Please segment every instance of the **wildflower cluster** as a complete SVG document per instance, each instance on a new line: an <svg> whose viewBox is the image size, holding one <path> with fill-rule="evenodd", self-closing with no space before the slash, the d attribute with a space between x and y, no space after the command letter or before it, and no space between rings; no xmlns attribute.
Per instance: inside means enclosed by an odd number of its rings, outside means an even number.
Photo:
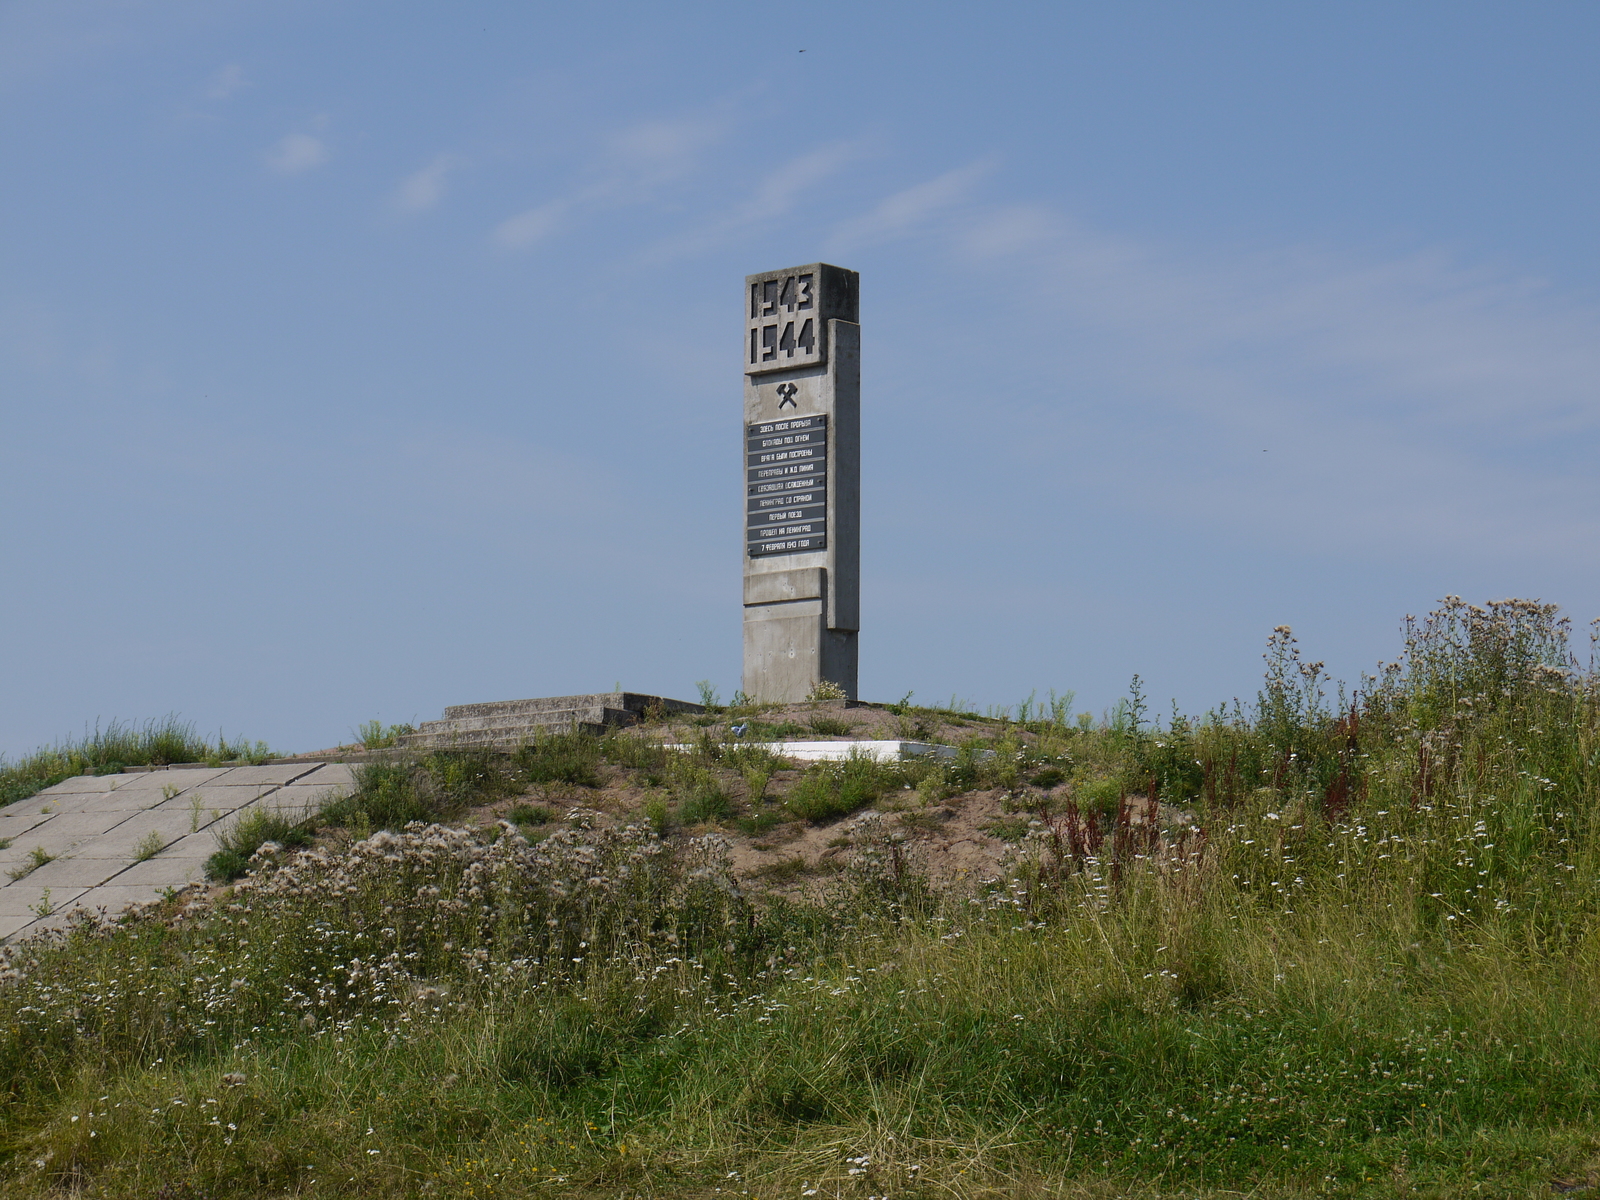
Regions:
<svg viewBox="0 0 1600 1200"><path fill-rule="evenodd" d="M414 1025L508 990L567 987L582 980L591 956L642 955L726 944L730 931L746 930L745 902L727 869L727 841L713 834L669 854L652 830L637 826L594 828L593 815L576 810L567 824L534 845L507 823L488 838L467 830L418 823L399 833L380 832L341 851L318 849L287 852L273 842L256 851L252 874L219 901L158 906L109 922L84 915L58 937L34 939L6 951L10 1027L0 1032L0 1052L40 1059L86 1039L133 1053L154 1032L170 1048L219 1043L239 1047L268 1032L301 1031L305 1036L343 1038L367 1028L406 1037ZM63 955L59 943L109 938L129 939L150 953L128 955L118 970L96 957ZM190 928L189 937L176 941L162 935L169 922Z"/></svg>

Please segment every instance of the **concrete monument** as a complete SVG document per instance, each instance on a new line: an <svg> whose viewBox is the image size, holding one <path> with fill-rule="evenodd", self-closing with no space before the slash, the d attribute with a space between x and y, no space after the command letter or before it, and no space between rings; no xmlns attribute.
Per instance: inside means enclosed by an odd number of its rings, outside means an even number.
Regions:
<svg viewBox="0 0 1600 1200"><path fill-rule="evenodd" d="M748 276L745 289L744 402L746 498L743 691L757 702L805 701L824 683L836 685L848 699L856 699L859 619L859 433L860 376L859 275L824 263Z"/></svg>

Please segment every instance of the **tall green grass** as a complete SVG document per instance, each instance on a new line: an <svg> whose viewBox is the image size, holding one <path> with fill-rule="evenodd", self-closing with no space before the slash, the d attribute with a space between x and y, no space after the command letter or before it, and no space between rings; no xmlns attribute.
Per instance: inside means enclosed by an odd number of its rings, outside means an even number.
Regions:
<svg viewBox="0 0 1600 1200"><path fill-rule="evenodd" d="M1055 1195L1099 1186L1186 1195L1255 1189L1257 1194L1544 1194L1592 1156L1600 1055L1594 951L1555 961L1502 930L1446 945L1370 889L1359 904L1267 918L1247 905L1210 903L1158 872L1128 873L1113 900L1086 875L1045 913L1020 890L898 921L848 881L828 909L748 908L726 889L705 890L699 862L667 863L598 910L575 875L551 880L570 894L530 905L522 891L451 907L472 884L440 852L400 850L389 876L337 866L274 897L251 896L247 912L162 929L152 923L38 954L9 996L0 1056L14 1099L5 1116L17 1195L75 1182L88 1195L154 1196L182 1181L213 1194L276 1196L300 1190L349 1195L470 1194L702 1195L732 1176L755 1196L796 1195L817 1184L841 1195ZM619 859L601 852L594 864L610 875Z"/></svg>
<svg viewBox="0 0 1600 1200"><path fill-rule="evenodd" d="M187 762L261 762L272 755L265 743L230 739L220 733L214 742L196 733L194 725L171 716L137 725L115 721L15 760L0 757L0 806L15 802L76 774L113 774L129 766L155 766Z"/></svg>
<svg viewBox="0 0 1600 1200"><path fill-rule="evenodd" d="M506 830L480 836L423 826L299 858L273 853L232 901L73 933L17 951L0 998L0 1188L13 1195L154 1196L827 1196L1546 1196L1600 1184L1600 676L1573 658L1554 610L1522 601L1477 608L1453 601L1410 629L1403 659L1341 696L1282 629L1269 642L1265 685L1253 706L1152 722L1138 693L1103 722L1072 720L1062 705L1016 709L988 732L993 757L920 765L914 790L1001 788L1030 823L1011 874L937 892L927 886L914 848L871 817L850 824L849 867L812 903L756 902L731 877L719 838L663 840L643 824L598 828L582 810L531 846ZM676 790L735 752L710 742L673 764L631 749ZM846 764L804 776L823 802L843 796L847 774L881 793L889 778ZM485 759L514 782L528 767Z"/></svg>

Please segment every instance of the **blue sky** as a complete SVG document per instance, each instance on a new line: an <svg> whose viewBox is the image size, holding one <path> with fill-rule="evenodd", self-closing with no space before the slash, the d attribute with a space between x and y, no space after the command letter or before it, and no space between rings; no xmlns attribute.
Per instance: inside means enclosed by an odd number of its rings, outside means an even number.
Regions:
<svg viewBox="0 0 1600 1200"><path fill-rule="evenodd" d="M169 713L296 751L334 744L365 719L429 720L448 704L625 687L692 699L699 678L737 687L740 647L739 290L744 274L822 259L861 271L864 362L863 696L1003 704L1055 687L1100 712L1140 673L1155 704L1195 711L1256 690L1266 635L1281 623L1346 679L1398 653L1400 620L1446 595L1559 601L1580 628L1600 611L1600 222L1599 7L1580 3L848 4L409 4L8 0L0 19L0 749L17 754L96 722Z"/></svg>

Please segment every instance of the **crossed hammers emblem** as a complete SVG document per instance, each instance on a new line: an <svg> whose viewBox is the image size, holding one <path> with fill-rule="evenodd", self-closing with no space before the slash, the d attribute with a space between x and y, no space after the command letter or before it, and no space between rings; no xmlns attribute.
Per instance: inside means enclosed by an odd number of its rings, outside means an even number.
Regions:
<svg viewBox="0 0 1600 1200"><path fill-rule="evenodd" d="M786 382L777 386L776 390L780 398L778 406L780 410L786 406L798 407L794 398L798 391L798 386L791 382Z"/></svg>

